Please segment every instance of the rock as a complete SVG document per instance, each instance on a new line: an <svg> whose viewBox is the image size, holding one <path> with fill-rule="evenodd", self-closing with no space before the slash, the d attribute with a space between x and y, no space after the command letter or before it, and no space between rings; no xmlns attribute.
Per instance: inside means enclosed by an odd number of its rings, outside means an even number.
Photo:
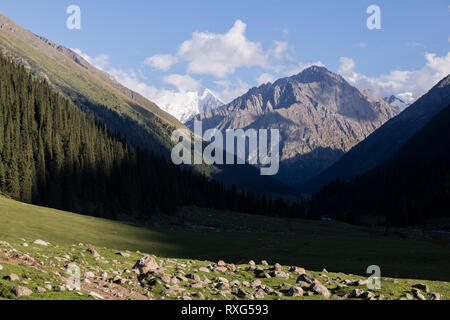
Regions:
<svg viewBox="0 0 450 320"><path fill-rule="evenodd" d="M297 275L305 274L305 269L300 267L294 266L293 266L289 268L289 272L293 272L299 274Z"/></svg>
<svg viewBox="0 0 450 320"><path fill-rule="evenodd" d="M49 244L48 242L41 240L37 239L39 240L35 240L33 243L37 245L46 246L50 245Z"/></svg>
<svg viewBox="0 0 450 320"><path fill-rule="evenodd" d="M244 287L250 287L251 286L249 282L247 281L243 281L242 284Z"/></svg>
<svg viewBox="0 0 450 320"><path fill-rule="evenodd" d="M16 286L11 289L11 293L12 293L19 298L23 296L30 296L33 292L29 289L25 287L20 286Z"/></svg>
<svg viewBox="0 0 450 320"><path fill-rule="evenodd" d="M330 297L330 293L328 289L326 287L319 283L314 283L310 288L310 290L325 297L325 298L329 298Z"/></svg>
<svg viewBox="0 0 450 320"><path fill-rule="evenodd" d="M209 273L210 271L208 268L204 267L200 267L199 270L201 272Z"/></svg>
<svg viewBox="0 0 450 320"><path fill-rule="evenodd" d="M93 297L95 299L104 300L104 297L99 294L95 292L91 291L90 293L89 291L89 296Z"/></svg>
<svg viewBox="0 0 450 320"><path fill-rule="evenodd" d="M439 300L441 299L441 295L438 293L430 293L429 295L429 299L432 300Z"/></svg>
<svg viewBox="0 0 450 320"><path fill-rule="evenodd" d="M188 278L196 281L198 282L201 282L201 279L199 275L195 274L189 274L185 276Z"/></svg>
<svg viewBox="0 0 450 320"><path fill-rule="evenodd" d="M252 300L254 299L254 296L250 293L247 291L240 288L239 287L237 294L237 296L243 299Z"/></svg>
<svg viewBox="0 0 450 320"><path fill-rule="evenodd" d="M303 290L301 287L294 287L290 288L290 289L286 295L288 296L295 297L303 296L304 291Z"/></svg>
<svg viewBox="0 0 450 320"><path fill-rule="evenodd" d="M86 251L92 254L94 258L95 259L96 259L100 258L100 254L98 254L98 253L95 249L91 248L88 248Z"/></svg>
<svg viewBox="0 0 450 320"><path fill-rule="evenodd" d="M272 277L271 276L269 273L265 272L263 273L263 277L268 279Z"/></svg>
<svg viewBox="0 0 450 320"><path fill-rule="evenodd" d="M112 283L121 284L125 281L119 276L115 276L112 281L114 282Z"/></svg>
<svg viewBox="0 0 450 320"><path fill-rule="evenodd" d="M0 267L0 271L3 270L3 266L1 264Z"/></svg>
<svg viewBox="0 0 450 320"><path fill-rule="evenodd" d="M12 274L5 276L4 279L11 281L19 281L20 279L18 275L14 274Z"/></svg>
<svg viewBox="0 0 450 320"><path fill-rule="evenodd" d="M426 284L417 284L413 285L413 287L414 288L418 289L427 293L429 293L430 289L429 288Z"/></svg>
<svg viewBox="0 0 450 320"><path fill-rule="evenodd" d="M254 296L257 299L264 299L265 295L265 293L262 289L258 289L260 290L257 290Z"/></svg>
<svg viewBox="0 0 450 320"><path fill-rule="evenodd" d="M130 257L130 254L125 252L117 252L116 255L119 255L123 257Z"/></svg>
<svg viewBox="0 0 450 320"><path fill-rule="evenodd" d="M303 281L299 281L298 283L297 281L298 286L302 287L303 288L309 288L311 284L309 283L307 283Z"/></svg>
<svg viewBox="0 0 450 320"><path fill-rule="evenodd" d="M296 283L304 282L310 284L310 285L316 282L316 279L311 276L310 276L305 273L306 274L302 274L297 278Z"/></svg>
<svg viewBox="0 0 450 320"><path fill-rule="evenodd" d="M236 266L233 264L229 264L226 266L229 271L234 272L236 271Z"/></svg>
<svg viewBox="0 0 450 320"><path fill-rule="evenodd" d="M328 272L324 267L322 271L324 273L328 273Z"/></svg>
<svg viewBox="0 0 450 320"><path fill-rule="evenodd" d="M282 266L280 264L276 263L274 266L274 270L277 271L282 271Z"/></svg>
<svg viewBox="0 0 450 320"><path fill-rule="evenodd" d="M364 292L361 296L360 294L360 298L368 300L371 300L375 298L375 294L371 292L367 291L368 292Z"/></svg>
<svg viewBox="0 0 450 320"><path fill-rule="evenodd" d="M87 278L94 278L95 276L93 272L89 271L90 272L85 272L84 277Z"/></svg>
<svg viewBox="0 0 450 320"><path fill-rule="evenodd" d="M261 280L257 280L259 279L255 280L251 283L251 287L255 289L260 286L261 286L262 283Z"/></svg>
<svg viewBox="0 0 450 320"><path fill-rule="evenodd" d="M169 274L165 273L163 275L162 273L161 280L162 281L165 283L170 283L171 281L171 276Z"/></svg>
<svg viewBox="0 0 450 320"><path fill-rule="evenodd" d="M51 290L52 288L52 286L48 284L46 285L45 286L46 291L47 290Z"/></svg>
<svg viewBox="0 0 450 320"><path fill-rule="evenodd" d="M225 267L218 267L214 269L215 272L219 272L223 273L227 271L228 269Z"/></svg>
<svg viewBox="0 0 450 320"><path fill-rule="evenodd" d="M45 293L47 290L45 288L41 287L37 286L39 287L36 287L37 292L40 293Z"/></svg>
<svg viewBox="0 0 450 320"><path fill-rule="evenodd" d="M422 300L427 300L422 294L418 292L419 293L415 293L417 294L415 295L417 299Z"/></svg>
<svg viewBox="0 0 450 320"><path fill-rule="evenodd" d="M61 292L66 291L66 289L65 285L56 285L53 289L55 290L53 291Z"/></svg>
<svg viewBox="0 0 450 320"><path fill-rule="evenodd" d="M351 292L350 296L353 298L361 298L364 293L365 293L364 290L360 289L355 289Z"/></svg>
<svg viewBox="0 0 450 320"><path fill-rule="evenodd" d="M28 247L29 246L28 243L22 243L23 248L24 247Z"/></svg>
<svg viewBox="0 0 450 320"><path fill-rule="evenodd" d="M201 300L205 300L205 297L201 292L197 292L193 294L193 296Z"/></svg>
<svg viewBox="0 0 450 320"><path fill-rule="evenodd" d="M100 277L103 279L101 280L106 280L108 277L108 273L104 271L102 273L101 271Z"/></svg>
<svg viewBox="0 0 450 320"><path fill-rule="evenodd" d="M257 264L252 260L250 260L246 263L249 265L255 266Z"/></svg>
<svg viewBox="0 0 450 320"><path fill-rule="evenodd" d="M290 277L291 276L287 273L283 271L275 271L274 274L275 277L289 279Z"/></svg>
<svg viewBox="0 0 450 320"><path fill-rule="evenodd" d="M226 264L223 260L219 260L217 263L218 266L226 266Z"/></svg>
<svg viewBox="0 0 450 320"><path fill-rule="evenodd" d="M148 256L144 256L144 257L137 261L133 268L135 270L139 271L140 274L147 274L148 272L152 272L156 271L159 267L154 258Z"/></svg>
<svg viewBox="0 0 450 320"><path fill-rule="evenodd" d="M230 286L228 282L220 282L216 285L216 289L221 290L227 290L231 287Z"/></svg>
<svg viewBox="0 0 450 320"><path fill-rule="evenodd" d="M268 266L268 262L265 260L263 260L259 263L262 265Z"/></svg>
<svg viewBox="0 0 450 320"><path fill-rule="evenodd" d="M366 285L368 284L368 280L366 279L359 279L361 280L356 280L349 283L349 285L354 286L361 286Z"/></svg>
<svg viewBox="0 0 450 320"><path fill-rule="evenodd" d="M407 300L413 300L413 296L409 293L405 293L407 294L405 295Z"/></svg>
<svg viewBox="0 0 450 320"><path fill-rule="evenodd" d="M241 285L239 280L235 280L237 279L233 280L230 282L230 286L234 287L235 286L239 286Z"/></svg>

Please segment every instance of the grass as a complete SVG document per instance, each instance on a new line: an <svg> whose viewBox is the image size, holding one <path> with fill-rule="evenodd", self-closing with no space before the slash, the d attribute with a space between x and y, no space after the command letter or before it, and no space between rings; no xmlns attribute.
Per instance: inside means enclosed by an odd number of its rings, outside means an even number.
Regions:
<svg viewBox="0 0 450 320"><path fill-rule="evenodd" d="M333 294L346 294L357 287L337 288L337 281L331 280L337 277L354 280L367 278L365 271L370 264L380 265L383 279L381 291L374 291L376 295L383 294L386 298L399 299L411 291L411 286L419 282L429 285L432 292L439 292L445 298L450 299L448 239L442 233L431 239L420 238L416 233L406 230L401 231L407 236L398 236L399 230L389 232L352 226L337 222L308 221L258 217L228 212L220 212L194 208L183 208L176 217L159 217L150 228L85 216L26 204L0 197L0 240L8 241L15 249L45 264L44 272L22 264L16 265L1 264L4 268L0 273L0 298L11 299L10 289L16 284L2 278L11 273L18 274L21 279L33 279L29 284L21 284L31 289L48 284L60 284L62 280L55 272L63 273L68 262L75 262L83 267L83 272L92 271L98 275L103 269L110 274L116 270L129 269L141 256L136 250L156 256L159 264L165 267L167 273L174 274L180 263L186 264L188 269L211 280L219 276L234 280L251 282L260 276L256 272L247 270L245 265L240 266L237 273L202 273L197 269L220 259L230 262L245 258L257 260L266 259L271 265L278 261L286 271L291 264L301 266L327 286ZM41 294L36 293L22 299L93 299L84 291L82 296L70 291L60 292L51 291ZM273 278L261 279L263 283L281 291L286 290L295 284L295 276L288 279ZM131 284L124 284L145 295L145 290L136 283L135 274L124 275ZM155 298L178 299L174 296L162 297L161 292L166 288L160 283L154 286L151 291ZM86 254L87 247L94 247L105 260L99 261ZM232 295L221 296L206 290L204 294L206 298L231 299ZM52 246L44 247L32 244L37 238L50 242ZM123 257L116 254L118 250L128 252L131 257ZM197 290L186 284L185 290L192 294ZM30 247L21 247L25 239ZM322 267L330 271L323 276ZM316 295L304 299L319 299ZM273 295L265 299L277 299Z"/></svg>
<svg viewBox="0 0 450 320"><path fill-rule="evenodd" d="M365 276L366 268L370 265L380 265L382 276L393 277L450 281L450 255L448 235L442 234L426 238L409 231L389 231L357 227L336 222L309 221L259 217L241 214L186 208L181 211L177 217L162 217L153 226L145 227L101 219L25 204L0 197L0 238L13 238L40 239L62 245L71 245L79 242L88 243L101 247L124 250L148 252L160 257L184 259L238 261L242 259L267 260L271 263L277 262L286 265L298 265L311 270L319 271L325 268L330 271L354 274Z"/></svg>

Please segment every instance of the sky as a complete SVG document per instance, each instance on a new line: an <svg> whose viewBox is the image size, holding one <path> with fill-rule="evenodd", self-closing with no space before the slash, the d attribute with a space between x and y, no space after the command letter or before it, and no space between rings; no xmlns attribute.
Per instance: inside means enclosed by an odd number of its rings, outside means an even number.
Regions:
<svg viewBox="0 0 450 320"><path fill-rule="evenodd" d="M450 72L450 0L419 1L415 0L346 0L312 1L290 0L226 0L161 1L137 0L122 1L60 0L15 0L0 2L0 11L24 27L57 43L73 49L84 56L91 63L112 75L123 84L156 102L161 99L180 101L186 92L199 91L209 88L227 103L252 87L298 73L310 65L323 65L333 72L340 73L352 84L360 88L372 90L382 97L397 93L403 99L412 101L428 91L434 84ZM81 29L68 30L66 21L70 15L66 11L70 5L78 5L81 11ZM380 9L381 28L370 30L367 25L369 5L377 5Z"/></svg>

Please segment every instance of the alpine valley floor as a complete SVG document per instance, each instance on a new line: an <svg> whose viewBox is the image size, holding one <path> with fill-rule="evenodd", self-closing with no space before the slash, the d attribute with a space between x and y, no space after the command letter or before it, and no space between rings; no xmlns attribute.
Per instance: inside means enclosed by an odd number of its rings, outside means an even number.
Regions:
<svg viewBox="0 0 450 320"><path fill-rule="evenodd" d="M389 299L450 299L450 265L449 234L410 229L387 229L358 227L335 222L310 221L260 217L188 207L172 217L160 217L145 227L127 223L105 220L26 204L0 197L0 299L64 300L69 299L242 299ZM382 273L381 290L368 290L366 269L370 265L379 265ZM66 268L76 264L81 270L81 291L69 291L65 284L69 276Z"/></svg>

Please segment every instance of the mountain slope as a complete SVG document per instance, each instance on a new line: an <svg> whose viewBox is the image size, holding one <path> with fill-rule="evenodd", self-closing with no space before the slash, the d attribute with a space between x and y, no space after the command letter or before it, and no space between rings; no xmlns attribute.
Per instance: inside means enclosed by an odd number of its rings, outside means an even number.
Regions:
<svg viewBox="0 0 450 320"><path fill-rule="evenodd" d="M316 213L325 212L329 215L340 217L352 217L355 221L359 220L359 215L366 214L384 216L390 224L405 226L423 224L433 218L450 217L450 105L448 105L410 139L385 163L347 183L335 182L328 185L321 191L313 197L313 207Z"/></svg>
<svg viewBox="0 0 450 320"><path fill-rule="evenodd" d="M315 66L305 70L299 74L251 89L247 93L224 106L197 116L186 124L189 128L193 128L194 121L202 121L204 129L215 128L222 130L239 128L268 129L280 129L281 139L281 156L282 164L278 178L282 181L292 184L307 180L332 164L359 142L388 120L398 113L398 109L390 106L382 100L373 99L361 91L351 86L340 76L332 73L322 67Z"/></svg>
<svg viewBox="0 0 450 320"><path fill-rule="evenodd" d="M179 128L187 129L184 125L171 115L160 109L157 105L135 92L123 86L108 74L94 67L79 55L67 48L58 45L23 28L16 23L0 13L0 53L5 56L25 66L28 71L40 79L44 79L55 89L69 99L77 106L84 111L94 115L97 119L106 125L110 131L117 133L133 145L149 151L157 155L162 155L169 158L173 143L170 138L174 129ZM236 184L242 189L260 192L282 193L294 191L271 178L259 176L259 171L249 166L242 167L230 166L195 165L188 167L209 177L224 181L227 185ZM211 102L206 95L204 103Z"/></svg>
<svg viewBox="0 0 450 320"><path fill-rule="evenodd" d="M158 154L168 154L171 145L170 134L174 128L180 128L185 127L174 118L140 95L124 87L107 74L97 69L70 49L55 44L24 29L8 18L0 13L0 50L3 55L9 57L22 64L33 74L41 78L45 78L52 86L69 98L80 108L90 111L99 119L106 123L111 130L118 132L134 144L153 151Z"/></svg>
<svg viewBox="0 0 450 320"><path fill-rule="evenodd" d="M338 178L342 180L348 180L371 169L372 169L386 161L416 133L444 108L450 103L450 75L442 80L427 93L408 108L396 117L390 120L366 139L355 147L338 161L322 173L301 187L302 191L314 191L329 182Z"/></svg>
<svg viewBox="0 0 450 320"><path fill-rule="evenodd" d="M400 108L402 110L406 109L410 104L407 103L400 98L394 95L391 95L393 96L383 98L384 101L392 106Z"/></svg>

